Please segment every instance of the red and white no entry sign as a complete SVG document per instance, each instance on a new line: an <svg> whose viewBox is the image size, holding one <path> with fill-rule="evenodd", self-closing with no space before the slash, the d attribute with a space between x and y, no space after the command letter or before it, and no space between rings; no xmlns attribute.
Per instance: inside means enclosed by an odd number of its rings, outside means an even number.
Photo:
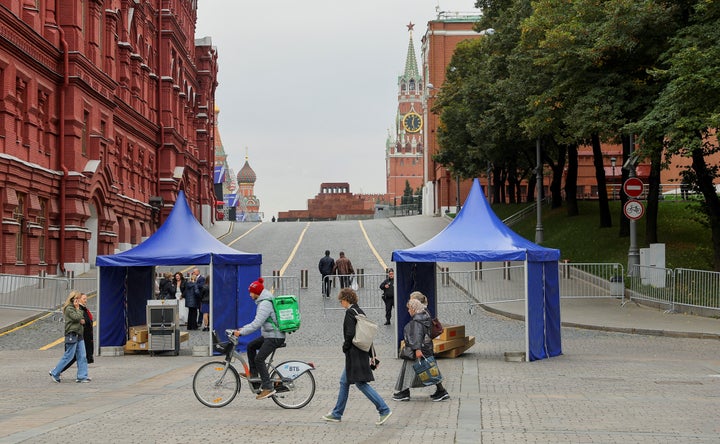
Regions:
<svg viewBox="0 0 720 444"><path fill-rule="evenodd" d="M634 178L629 178L625 181L623 185L623 189L626 195L631 198L637 198L643 193L644 187L643 183L640 179L632 177Z"/></svg>

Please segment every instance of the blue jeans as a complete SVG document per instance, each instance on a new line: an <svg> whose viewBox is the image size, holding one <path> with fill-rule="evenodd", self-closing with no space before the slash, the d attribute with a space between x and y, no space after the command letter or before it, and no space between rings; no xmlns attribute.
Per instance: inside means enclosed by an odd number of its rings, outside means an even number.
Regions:
<svg viewBox="0 0 720 444"><path fill-rule="evenodd" d="M74 357L77 362L77 379L87 379L88 375L88 367L85 343L81 337L75 344L68 344L64 354L54 369L51 371L53 376L59 377L65 367Z"/></svg>
<svg viewBox="0 0 720 444"><path fill-rule="evenodd" d="M356 382L355 385L376 407L379 414L384 415L390 413L390 409L385 402L369 383L365 382ZM347 380L346 370L343 370L340 380L340 388L336 405L331 413L334 418L341 418L344 412L348 398L350 385Z"/></svg>

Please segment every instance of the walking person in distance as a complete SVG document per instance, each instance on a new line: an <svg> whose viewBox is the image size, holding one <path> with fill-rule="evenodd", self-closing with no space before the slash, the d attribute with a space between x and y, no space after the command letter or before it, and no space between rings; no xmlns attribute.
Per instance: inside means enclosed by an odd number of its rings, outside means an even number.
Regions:
<svg viewBox="0 0 720 444"><path fill-rule="evenodd" d="M349 288L342 288L338 296L340 303L346 310L343 325L343 342L342 349L345 356L345 366L340 377L340 388L336 404L332 411L322 417L327 422L340 422L345 410L348 398L350 385L354 384L375 406L379 414L379 418L375 425L383 425L392 414L390 409L382 398L368 382L374 381L371 365L371 354L356 347L353 343L357 323L356 315L364 313L357 304L358 299L355 291Z"/></svg>
<svg viewBox="0 0 720 444"><path fill-rule="evenodd" d="M330 251L326 250L324 256L320 260L318 266L319 271L321 275L322 283L322 290L324 297L330 298L330 290L332 282L331 279L335 265L335 261L330 255Z"/></svg>
<svg viewBox="0 0 720 444"><path fill-rule="evenodd" d="M342 251L339 252L339 257L336 261L333 270L333 274L339 275L340 283L340 288L349 288L352 276L355 272L351 262L345 255L346 254Z"/></svg>

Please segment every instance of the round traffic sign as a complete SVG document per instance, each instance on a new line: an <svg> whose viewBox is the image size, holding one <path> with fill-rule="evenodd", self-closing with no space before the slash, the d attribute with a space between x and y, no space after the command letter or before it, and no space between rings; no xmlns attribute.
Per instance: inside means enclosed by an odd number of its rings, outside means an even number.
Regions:
<svg viewBox="0 0 720 444"><path fill-rule="evenodd" d="M641 201L634 200L630 200L624 204L623 210L626 217L631 220L637 220L641 218L644 214L644 206Z"/></svg>
<svg viewBox="0 0 720 444"><path fill-rule="evenodd" d="M642 194L644 190L644 186L643 182L639 179L634 177L631 177L626 180L623 185L623 189L626 195L631 198L637 198Z"/></svg>

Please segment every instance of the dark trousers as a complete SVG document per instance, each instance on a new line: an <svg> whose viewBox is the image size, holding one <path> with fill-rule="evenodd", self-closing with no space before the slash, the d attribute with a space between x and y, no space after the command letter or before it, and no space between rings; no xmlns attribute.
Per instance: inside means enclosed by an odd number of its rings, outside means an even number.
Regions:
<svg viewBox="0 0 720 444"><path fill-rule="evenodd" d="M197 307L188 307L188 312L187 329L190 330L197 330L198 328L197 318L198 316L198 311Z"/></svg>
<svg viewBox="0 0 720 444"><path fill-rule="evenodd" d="M332 276L330 275L323 275L322 278L322 288L323 294L326 298L330 296L330 292L332 285Z"/></svg>
<svg viewBox="0 0 720 444"><path fill-rule="evenodd" d="M340 283L340 288L349 288L352 276L353 275L339 275Z"/></svg>
<svg viewBox="0 0 720 444"><path fill-rule="evenodd" d="M262 381L262 388L270 390L272 386L265 361L270 354L284 343L286 339L270 338L265 338L261 336L248 343L247 348L247 352L249 368L252 375L258 374Z"/></svg>
<svg viewBox="0 0 720 444"><path fill-rule="evenodd" d="M391 298L384 298L383 296L383 301L385 305L385 312L386 322L390 322L391 318L392 310L394 306L394 300Z"/></svg>

